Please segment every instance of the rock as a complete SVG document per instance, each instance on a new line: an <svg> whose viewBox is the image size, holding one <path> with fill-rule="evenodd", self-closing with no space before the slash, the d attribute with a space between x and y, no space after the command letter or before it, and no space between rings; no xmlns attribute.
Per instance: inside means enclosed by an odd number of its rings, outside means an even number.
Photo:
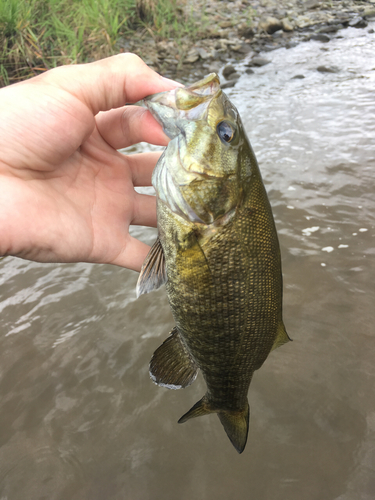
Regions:
<svg viewBox="0 0 375 500"><path fill-rule="evenodd" d="M201 59L205 60L211 58L212 56L211 54L207 52L204 48L198 48L197 51Z"/></svg>
<svg viewBox="0 0 375 500"><path fill-rule="evenodd" d="M294 76L290 79L304 79L305 77L305 76L301 74L298 74Z"/></svg>
<svg viewBox="0 0 375 500"><path fill-rule="evenodd" d="M350 21L349 22L349 26L357 28L364 28L368 26L368 22L364 19L361 17L356 17Z"/></svg>
<svg viewBox="0 0 375 500"><path fill-rule="evenodd" d="M288 32L290 32L294 30L294 26L293 25L289 20L288 18L283 18L281 21L283 31Z"/></svg>
<svg viewBox="0 0 375 500"><path fill-rule="evenodd" d="M250 68L247 68L245 71L246 74L254 74L254 70Z"/></svg>
<svg viewBox="0 0 375 500"><path fill-rule="evenodd" d="M375 32L374 29L369 29L368 32L369 34L373 34Z"/></svg>
<svg viewBox="0 0 375 500"><path fill-rule="evenodd" d="M237 45L232 45L231 47L231 51L232 50L236 52L239 52L241 50L242 46L242 44L235 44Z"/></svg>
<svg viewBox="0 0 375 500"><path fill-rule="evenodd" d="M285 48L288 49L295 47L298 45L298 42L293 41L289 41L291 42L287 42L285 45Z"/></svg>
<svg viewBox="0 0 375 500"><path fill-rule="evenodd" d="M251 66L258 66L258 67L266 65L270 63L271 61L265 58L258 56L256 56L251 59L251 61L246 65Z"/></svg>
<svg viewBox="0 0 375 500"><path fill-rule="evenodd" d="M276 49L277 47L278 49L278 45L276 43L272 44L274 45L266 44L262 47L262 51L265 52L270 52Z"/></svg>
<svg viewBox="0 0 375 500"><path fill-rule="evenodd" d="M207 37L212 39L219 38L220 38L220 35L217 30L217 28L216 26L212 28L208 28L207 35Z"/></svg>
<svg viewBox="0 0 375 500"><path fill-rule="evenodd" d="M255 37L254 36L254 31L252 27L245 25L247 24L243 24L238 27L238 35L247 39Z"/></svg>
<svg viewBox="0 0 375 500"><path fill-rule="evenodd" d="M272 34L279 30L282 30L283 28L282 22L276 18L272 17L268 17L260 20L258 26L258 30L263 31L264 31L269 34Z"/></svg>
<svg viewBox="0 0 375 500"><path fill-rule="evenodd" d="M227 80L238 80L240 76L240 74L236 72L235 72L228 75Z"/></svg>
<svg viewBox="0 0 375 500"><path fill-rule="evenodd" d="M371 18L375 17L375 9L373 8L365 8L365 11L362 13L363 17Z"/></svg>
<svg viewBox="0 0 375 500"><path fill-rule="evenodd" d="M208 69L210 73L218 73L221 67L221 64L219 62L215 61L210 64Z"/></svg>
<svg viewBox="0 0 375 500"><path fill-rule="evenodd" d="M308 1L304 2L303 7L306 9L315 9L321 6L322 2L322 0L306 0Z"/></svg>
<svg viewBox="0 0 375 500"><path fill-rule="evenodd" d="M231 81L228 81L222 84L221 85L221 89L222 89L225 90L223 89L234 87L236 82L235 80Z"/></svg>
<svg viewBox="0 0 375 500"><path fill-rule="evenodd" d="M311 35L310 38L312 40L320 41L325 43L330 41L330 37L328 35L320 33L315 33Z"/></svg>
<svg viewBox="0 0 375 500"><path fill-rule="evenodd" d="M219 24L220 28L224 28L223 29L232 27L233 26L233 22L231 21L224 21L220 23Z"/></svg>
<svg viewBox="0 0 375 500"><path fill-rule="evenodd" d="M341 69L336 66L326 66L322 65L318 67L317 66L317 71L324 73L338 73L340 70Z"/></svg>
<svg viewBox="0 0 375 500"><path fill-rule="evenodd" d="M183 61L183 63L194 63L199 60L199 53L197 49L193 49L189 51L186 57Z"/></svg>
<svg viewBox="0 0 375 500"><path fill-rule="evenodd" d="M341 29L342 29L345 27L341 24L335 24L331 25L325 26L317 30L317 33L334 33Z"/></svg>
<svg viewBox="0 0 375 500"><path fill-rule="evenodd" d="M227 79L232 74L236 72L236 70L232 64L227 64L224 68L222 72L223 76Z"/></svg>
<svg viewBox="0 0 375 500"><path fill-rule="evenodd" d="M314 24L312 20L309 17L305 16L298 16L295 21L298 28L304 29L312 24Z"/></svg>
<svg viewBox="0 0 375 500"><path fill-rule="evenodd" d="M240 48L239 51L240 53L245 54L250 54L248 53L252 52L252 45L249 43L243 43Z"/></svg>

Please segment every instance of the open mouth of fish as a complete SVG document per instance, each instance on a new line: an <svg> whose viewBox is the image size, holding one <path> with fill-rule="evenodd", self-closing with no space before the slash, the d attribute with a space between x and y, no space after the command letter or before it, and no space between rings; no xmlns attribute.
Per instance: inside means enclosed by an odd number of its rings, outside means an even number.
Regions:
<svg viewBox="0 0 375 500"><path fill-rule="evenodd" d="M202 197L197 204L192 203L188 195L188 186L196 185L205 181L210 181L220 183L235 176L235 172L219 172L212 167L213 163L211 157L199 152L214 149L211 137L217 138L217 129L220 125L223 129L222 133L234 134L237 116L232 106L227 106L220 85L219 77L213 73L202 80L186 88L178 88L150 96L139 102L148 109L162 126L164 131L171 139L167 149L160 159L153 173L152 182L160 200L168 205L173 212L191 222L201 224L211 224L225 214L217 214ZM227 132L217 116L228 116L233 125L226 125ZM228 212L232 211L234 206L226 207ZM220 107L221 113L217 112Z"/></svg>

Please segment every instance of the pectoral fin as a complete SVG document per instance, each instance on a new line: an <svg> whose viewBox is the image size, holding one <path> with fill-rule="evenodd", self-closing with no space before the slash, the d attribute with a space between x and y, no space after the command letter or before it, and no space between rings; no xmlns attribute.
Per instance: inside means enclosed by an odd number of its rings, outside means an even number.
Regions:
<svg viewBox="0 0 375 500"><path fill-rule="evenodd" d="M137 299L140 295L148 293L159 288L167 282L167 278L164 253L159 238L157 239L151 248L143 264L138 280L136 289Z"/></svg>
<svg viewBox="0 0 375 500"><path fill-rule="evenodd" d="M284 344L291 340L287 333L284 325L282 321L280 321L278 328L277 335L273 345L271 351Z"/></svg>
<svg viewBox="0 0 375 500"><path fill-rule="evenodd" d="M184 388L191 384L196 378L198 371L198 367L192 358L181 340L180 335L176 327L175 327L168 338L164 342L155 352L150 362L150 375L152 380L158 385L172 389Z"/></svg>

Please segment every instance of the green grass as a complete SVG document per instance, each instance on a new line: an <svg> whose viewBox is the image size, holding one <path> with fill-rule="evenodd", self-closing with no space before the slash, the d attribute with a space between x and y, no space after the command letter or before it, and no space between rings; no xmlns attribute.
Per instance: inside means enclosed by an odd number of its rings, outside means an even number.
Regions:
<svg viewBox="0 0 375 500"><path fill-rule="evenodd" d="M38 74L46 70L62 64L71 64L95 60L117 53L116 45L119 39L138 36L142 33L147 33L157 39L173 37L179 38L185 35L193 36L196 31L192 14L187 11L186 2L174 0L0 0L0 87Z"/></svg>

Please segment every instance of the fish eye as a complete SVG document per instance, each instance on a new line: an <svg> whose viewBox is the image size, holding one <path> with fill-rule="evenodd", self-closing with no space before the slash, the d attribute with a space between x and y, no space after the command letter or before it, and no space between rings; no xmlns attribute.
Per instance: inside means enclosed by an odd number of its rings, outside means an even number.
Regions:
<svg viewBox="0 0 375 500"><path fill-rule="evenodd" d="M225 121L220 121L216 127L218 135L223 142L230 143L233 139L235 134L235 130L234 128L229 122Z"/></svg>

